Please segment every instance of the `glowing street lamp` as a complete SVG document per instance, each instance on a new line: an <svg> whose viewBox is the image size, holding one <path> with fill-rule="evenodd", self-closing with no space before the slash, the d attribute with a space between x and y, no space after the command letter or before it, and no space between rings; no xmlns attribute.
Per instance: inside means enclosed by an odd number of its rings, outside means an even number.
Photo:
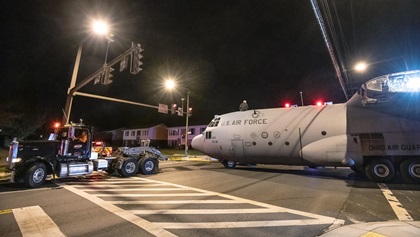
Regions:
<svg viewBox="0 0 420 237"><path fill-rule="evenodd" d="M360 62L356 64L354 68L356 71L361 72L365 71L367 68L367 64L364 62Z"/></svg>
<svg viewBox="0 0 420 237"><path fill-rule="evenodd" d="M109 33L109 26L105 21L99 20L95 20L92 22L92 26L93 32L99 35L108 35Z"/></svg>
<svg viewBox="0 0 420 237"><path fill-rule="evenodd" d="M71 110L72 105L73 97L74 96L70 95L70 90L74 88L76 83L77 76L79 68L81 57L83 47L82 44L79 44L74 67L70 84L67 94L67 99L65 107L63 123L68 124L69 122ZM111 41L109 37L112 36L109 32L109 26L103 21L93 21L91 26L92 31L96 34L100 35L104 35L106 36L108 40L108 44L107 51L105 58L105 65L106 63L107 57L109 44Z"/></svg>
<svg viewBox="0 0 420 237"><path fill-rule="evenodd" d="M189 95L190 93L188 89L187 91L186 107L187 109L186 117L185 136L185 155L188 159L188 126L189 120L188 122L189 116ZM171 79L169 79L165 81L165 88L167 88L169 90L175 89L176 88L176 84L175 80ZM182 97L182 101L184 100ZM183 101L182 104L183 106Z"/></svg>

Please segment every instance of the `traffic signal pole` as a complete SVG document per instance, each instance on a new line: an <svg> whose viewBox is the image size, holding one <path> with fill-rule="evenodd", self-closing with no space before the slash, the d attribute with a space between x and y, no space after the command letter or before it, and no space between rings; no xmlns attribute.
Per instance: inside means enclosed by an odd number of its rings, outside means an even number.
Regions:
<svg viewBox="0 0 420 237"><path fill-rule="evenodd" d="M101 81L104 85L110 84L112 81L108 80L113 76L109 74L114 70L111 67L120 62L120 71L124 70L127 66L127 58L131 57L132 66L133 65L140 67L142 63L139 60L143 57L139 55L143 50L140 44L132 44L131 48L95 72L80 82L81 83L76 84L76 80L81 57L82 50L82 46L79 46L78 52L76 58L75 66L73 72L72 79L67 94L67 98L65 107L63 120L64 124L70 123L70 116L73 98L76 94L76 92L92 81L96 82L95 84ZM131 68L131 73L136 74L140 72L142 68Z"/></svg>

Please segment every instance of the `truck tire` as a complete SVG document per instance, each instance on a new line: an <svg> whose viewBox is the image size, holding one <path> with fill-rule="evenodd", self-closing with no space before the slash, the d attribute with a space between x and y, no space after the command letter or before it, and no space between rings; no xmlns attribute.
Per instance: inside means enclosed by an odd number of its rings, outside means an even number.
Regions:
<svg viewBox="0 0 420 237"><path fill-rule="evenodd" d="M406 182L411 183L415 183L419 184L420 182L420 161L418 158L414 158L412 159L408 159L403 161L400 165L400 171L401 175Z"/></svg>
<svg viewBox="0 0 420 237"><path fill-rule="evenodd" d="M376 182L388 182L392 180L394 178L395 174L395 169L391 161L388 160L383 158L384 159L380 159L372 160L365 168L365 173L369 180Z"/></svg>
<svg viewBox="0 0 420 237"><path fill-rule="evenodd" d="M45 165L41 163L34 163L30 168L26 170L24 177L24 183L26 187L31 188L36 188L41 186L45 181L47 174Z"/></svg>
<svg viewBox="0 0 420 237"><path fill-rule="evenodd" d="M157 167L156 160L152 158L149 158L145 157L139 160L139 167L142 174L146 175L156 173Z"/></svg>
<svg viewBox="0 0 420 237"><path fill-rule="evenodd" d="M118 173L124 177L132 176L136 175L136 174L138 170L138 165L136 159L132 158L128 159L126 159L123 163L121 169L118 169Z"/></svg>

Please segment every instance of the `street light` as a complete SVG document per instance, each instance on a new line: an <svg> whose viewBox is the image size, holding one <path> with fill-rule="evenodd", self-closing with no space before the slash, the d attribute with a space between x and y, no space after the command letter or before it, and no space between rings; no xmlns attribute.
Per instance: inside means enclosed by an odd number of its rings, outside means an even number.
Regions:
<svg viewBox="0 0 420 237"><path fill-rule="evenodd" d="M367 68L367 64L364 62L360 62L356 64L354 68L356 71L361 72L365 71Z"/></svg>
<svg viewBox="0 0 420 237"><path fill-rule="evenodd" d="M77 53L74 67L71 80L70 85L67 92L67 99L65 107L64 114L63 123L68 124L69 122L71 109L72 105L73 97L70 93L70 90L74 88L76 84L76 81L79 68L83 46L82 44L79 44ZM112 42L110 37L114 36L113 35L109 33L109 28L108 24L104 21L94 20L91 25L91 28L94 33L98 35L106 35L106 36L108 40L107 50L105 58L105 63L106 65L107 57L108 53L109 43Z"/></svg>
<svg viewBox="0 0 420 237"><path fill-rule="evenodd" d="M186 115L185 135L185 155L188 159L188 136L189 110L189 98L190 92L191 91L187 90L186 109L187 112L185 113ZM165 81L165 87L169 90L176 88L176 84L175 80L171 79L169 79ZM182 97L182 110L184 114L183 103L184 97L183 99Z"/></svg>

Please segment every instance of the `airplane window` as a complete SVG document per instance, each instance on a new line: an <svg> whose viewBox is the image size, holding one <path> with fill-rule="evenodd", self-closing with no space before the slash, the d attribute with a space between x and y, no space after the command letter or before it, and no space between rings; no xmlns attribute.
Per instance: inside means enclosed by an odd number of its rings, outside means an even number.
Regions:
<svg viewBox="0 0 420 237"><path fill-rule="evenodd" d="M205 136L206 134L205 138L207 139L211 139L211 130L210 132L206 132L206 133Z"/></svg>
<svg viewBox="0 0 420 237"><path fill-rule="evenodd" d="M219 123L220 119L220 117L216 117L218 118L214 118L210 123L208 126L209 127L217 127Z"/></svg>

